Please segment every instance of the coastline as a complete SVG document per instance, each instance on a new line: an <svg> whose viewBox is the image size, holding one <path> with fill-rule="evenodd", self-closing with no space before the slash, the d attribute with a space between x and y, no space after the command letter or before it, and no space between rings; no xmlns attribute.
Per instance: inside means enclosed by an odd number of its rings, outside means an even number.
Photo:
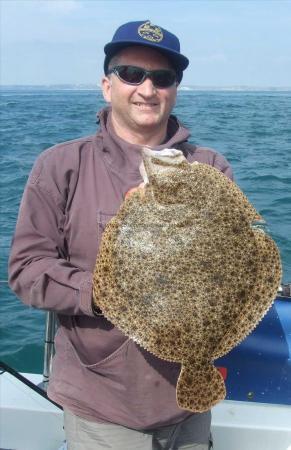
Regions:
<svg viewBox="0 0 291 450"><path fill-rule="evenodd" d="M291 92L291 86L247 86L243 85L217 86L183 85L177 88L180 91L211 91L244 92ZM18 91L29 90L33 91L38 90L46 90L44 91L56 90L97 91L101 91L101 86L97 84L57 84L27 85L14 85L0 85L0 91Z"/></svg>

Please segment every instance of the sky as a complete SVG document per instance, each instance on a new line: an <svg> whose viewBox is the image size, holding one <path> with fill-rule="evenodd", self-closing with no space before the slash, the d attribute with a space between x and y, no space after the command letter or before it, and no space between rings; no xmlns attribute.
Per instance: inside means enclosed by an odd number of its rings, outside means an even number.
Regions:
<svg viewBox="0 0 291 450"><path fill-rule="evenodd" d="M139 20L150 20L154 24L164 27L178 36L180 40L182 53L190 59L190 64L184 75L183 85L200 86L229 86L282 87L291 86L291 0L146 0L121 0L0 0L1 25L0 46L1 53L0 80L2 85L100 84L104 57L103 46L110 41L117 27L125 22Z"/></svg>

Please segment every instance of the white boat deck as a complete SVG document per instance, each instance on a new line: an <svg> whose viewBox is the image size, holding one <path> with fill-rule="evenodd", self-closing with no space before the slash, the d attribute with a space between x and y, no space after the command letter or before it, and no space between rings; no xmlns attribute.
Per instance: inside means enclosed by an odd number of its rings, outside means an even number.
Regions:
<svg viewBox="0 0 291 450"><path fill-rule="evenodd" d="M58 450L63 446L64 438L62 411L8 373L3 373L0 377L0 450ZM212 431L214 439L214 450L291 450L291 407L287 406L263 404L245 402L223 401L213 409ZM23 374L36 384L41 382L41 375Z"/></svg>
<svg viewBox="0 0 291 450"><path fill-rule="evenodd" d="M58 450L61 446L64 439L62 411L30 388L8 373L5 373L0 376L0 450L4 449L19 450ZM36 384L40 383L42 379L40 375L24 374L31 381Z"/></svg>

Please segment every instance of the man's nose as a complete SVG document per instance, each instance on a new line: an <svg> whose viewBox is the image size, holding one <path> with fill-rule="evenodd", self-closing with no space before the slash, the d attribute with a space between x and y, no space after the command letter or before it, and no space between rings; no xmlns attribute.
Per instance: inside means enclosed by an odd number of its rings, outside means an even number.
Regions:
<svg viewBox="0 0 291 450"><path fill-rule="evenodd" d="M155 95L156 93L156 89L152 81L148 76L139 86L138 84L138 92L145 97L149 97Z"/></svg>

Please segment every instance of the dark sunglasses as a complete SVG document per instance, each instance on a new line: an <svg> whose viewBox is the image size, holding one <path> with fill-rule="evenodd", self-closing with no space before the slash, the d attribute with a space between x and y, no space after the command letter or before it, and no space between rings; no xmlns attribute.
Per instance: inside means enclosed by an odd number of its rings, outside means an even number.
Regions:
<svg viewBox="0 0 291 450"><path fill-rule="evenodd" d="M139 85L143 83L146 78L150 78L153 84L157 88L167 88L173 85L176 81L176 74L174 70L168 69L163 69L153 70L149 71L142 68L136 66L126 65L120 65L114 67L108 71L108 74L113 73L122 81L128 84L133 85Z"/></svg>

